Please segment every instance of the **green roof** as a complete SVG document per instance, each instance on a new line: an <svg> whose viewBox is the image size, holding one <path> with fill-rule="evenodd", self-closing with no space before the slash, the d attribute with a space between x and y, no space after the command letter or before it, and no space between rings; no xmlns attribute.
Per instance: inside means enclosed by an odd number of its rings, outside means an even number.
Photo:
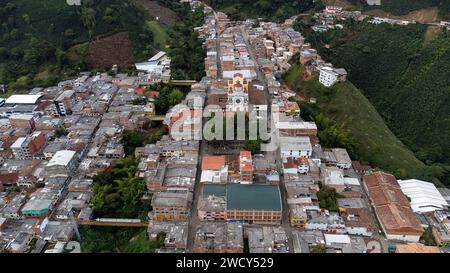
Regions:
<svg viewBox="0 0 450 273"><path fill-rule="evenodd" d="M227 210L268 210L281 211L282 207L281 202L281 197L279 187L276 185L269 185L247 184L228 184L226 189L227 201Z"/></svg>
<svg viewBox="0 0 450 273"><path fill-rule="evenodd" d="M203 191L203 195L210 195L221 196L225 196L226 194L226 185L218 185L208 184L204 186Z"/></svg>

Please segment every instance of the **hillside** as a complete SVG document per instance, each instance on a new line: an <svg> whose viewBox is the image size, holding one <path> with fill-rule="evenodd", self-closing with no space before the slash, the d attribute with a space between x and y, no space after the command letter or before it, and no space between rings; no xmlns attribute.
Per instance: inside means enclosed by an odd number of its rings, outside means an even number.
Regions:
<svg viewBox="0 0 450 273"><path fill-rule="evenodd" d="M437 7L439 10L439 14L442 19L450 19L450 1L446 0L381 0L381 6L368 6L366 0L346 0L349 2L367 10L380 9L391 14L396 16L405 15L413 11L416 11L433 7Z"/></svg>
<svg viewBox="0 0 450 273"><path fill-rule="evenodd" d="M260 18L269 19L273 21L280 21L295 15L309 10L315 7L314 0L239 0L208 0L207 3L216 9L224 12L233 20L244 20L250 18Z"/></svg>
<svg viewBox="0 0 450 273"><path fill-rule="evenodd" d="M312 79L307 81L303 79L303 68L297 63L283 76L286 84L307 98L313 97L317 99L317 105L301 105L302 112L312 112L316 122L320 126L321 122L317 120L319 113L335 122L337 130L342 130L348 134L349 142L352 145L344 145L344 148L350 148L352 158L358 159L373 166L392 172L398 177L409 177L420 176L425 172L426 166L414 156L414 154L390 131L377 111L358 89L349 82L339 83L334 86L330 89L326 88L319 83L316 74ZM310 111L316 107L318 109Z"/></svg>
<svg viewBox="0 0 450 273"><path fill-rule="evenodd" d="M10 90L23 90L33 86L43 86L53 84L59 79L75 75L81 70L88 69L87 52L88 42L99 35L106 36L121 32L127 32L132 46L131 54L135 60L147 58L155 51L152 46L153 42L153 33L146 23L146 14L126 0L111 0L83 1L83 6L68 6L65 1L57 0L43 0L39 1L27 0L0 0L0 18L3 23L0 29L0 83L8 84Z"/></svg>

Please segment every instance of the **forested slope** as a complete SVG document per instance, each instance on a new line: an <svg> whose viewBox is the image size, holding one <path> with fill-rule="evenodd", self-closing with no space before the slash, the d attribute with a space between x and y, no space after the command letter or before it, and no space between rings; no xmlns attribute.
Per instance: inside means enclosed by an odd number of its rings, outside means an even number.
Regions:
<svg viewBox="0 0 450 273"><path fill-rule="evenodd" d="M412 150L419 159L429 165L439 165L445 170L450 162L450 39L448 31L443 30L434 38L426 41L425 36L429 27L424 25L392 26L387 24L375 25L365 23L347 22L344 30L315 33L310 30L309 25L314 22L307 20L298 20L295 25L320 52L322 56L336 66L346 68L349 74L349 78L369 99L387 123L390 129ZM437 173L443 174L436 169Z"/></svg>
<svg viewBox="0 0 450 273"><path fill-rule="evenodd" d="M70 6L63 0L0 0L0 17L2 24L0 28L0 84L8 84L10 90L23 90L38 85L49 85L53 84L62 77L75 75L81 70L87 69L87 42L97 35L111 34L123 31L127 31L133 46L133 52L136 59L142 59L152 53L153 33L146 25L145 14L126 0L84 0L82 6Z"/></svg>

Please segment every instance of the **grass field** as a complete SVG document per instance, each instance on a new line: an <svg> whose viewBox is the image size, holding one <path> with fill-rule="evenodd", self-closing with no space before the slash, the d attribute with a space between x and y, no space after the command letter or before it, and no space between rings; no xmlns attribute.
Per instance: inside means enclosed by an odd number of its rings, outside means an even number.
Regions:
<svg viewBox="0 0 450 273"><path fill-rule="evenodd" d="M381 117L373 106L361 92L349 82L339 83L329 89L326 88L319 83L315 75L312 80L304 81L302 76L303 72L303 68L296 63L287 74L285 79L287 84L297 91L302 92L307 98L314 97L317 99L317 106L327 117L332 118L348 132L350 136L354 139L357 153L362 161L366 162L375 167L391 172L399 176L409 176L425 165L415 157L413 153L401 142L397 138L388 128Z"/></svg>

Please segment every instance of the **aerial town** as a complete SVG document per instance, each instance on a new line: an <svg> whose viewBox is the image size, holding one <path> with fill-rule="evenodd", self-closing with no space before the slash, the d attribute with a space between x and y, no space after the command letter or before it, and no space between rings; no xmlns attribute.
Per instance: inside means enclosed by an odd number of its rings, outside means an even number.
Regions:
<svg viewBox="0 0 450 273"><path fill-rule="evenodd" d="M80 240L79 228L83 226L113 226L146 227L148 241L158 240L160 233L166 236L157 253L434 253L447 252L450 244L450 189L436 187L433 183L416 179L400 180L391 174L364 164L350 157L346 149L339 147L321 147L316 122L303 120L297 94L282 82L282 74L290 68L293 59L305 67L305 77L319 74L319 81L325 88L347 80L347 71L323 60L316 49L292 26L296 17L289 18L282 23L230 20L227 15L197 1L188 1L193 9L201 8L206 16L204 24L195 29L204 45L206 56L204 60L206 76L199 82L171 79L171 59L163 50L144 62L135 64L139 74L131 76L125 73L82 73L75 79L64 81L53 87L32 89L26 94L15 94L0 99L0 253L60 253ZM131 156L139 161L133 176L144 180L147 186L140 201L148 206L148 214L142 219L99 217L91 205L95 175L109 172L127 155L123 140L125 131L145 128L149 124L161 124L168 132L153 143L136 148ZM262 120L267 112L272 138L278 140L276 149L256 153L244 148L242 141L232 140L210 141L196 138L207 120L202 111L211 106L219 106L221 111L255 116ZM160 94L152 89L154 83L170 83L190 86L183 101L162 116L158 114L154 103ZM335 17L362 20L367 19L359 13L328 6L323 12L315 15L319 20L313 31L343 27L333 23ZM437 246L427 246L419 241L428 230L437 241ZM187 130L175 136L169 133L180 120ZM372 24L386 22L383 18L372 18ZM407 24L412 22L392 21L391 24ZM189 118L184 117L185 109L189 110ZM306 98L313 105L315 98Z"/></svg>

